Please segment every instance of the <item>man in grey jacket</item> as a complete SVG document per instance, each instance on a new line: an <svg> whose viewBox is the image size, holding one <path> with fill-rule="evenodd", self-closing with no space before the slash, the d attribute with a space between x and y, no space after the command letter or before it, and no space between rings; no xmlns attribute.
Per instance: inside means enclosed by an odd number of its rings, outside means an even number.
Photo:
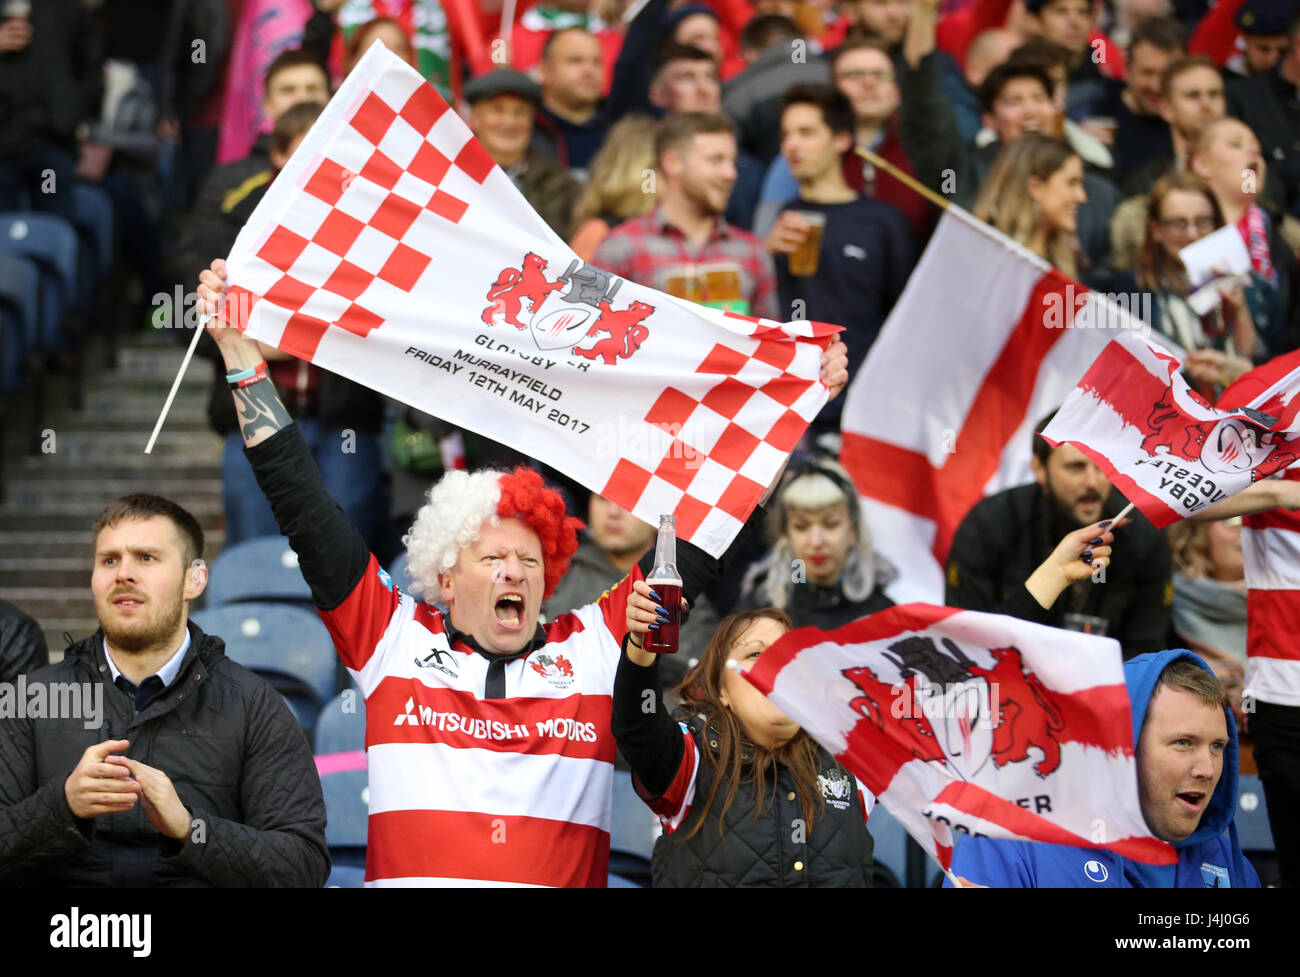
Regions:
<svg viewBox="0 0 1300 977"><path fill-rule="evenodd" d="M72 886L322 886L329 871L322 789L305 735L270 684L224 656L224 643L188 622L188 606L206 587L202 531L192 514L158 496L131 495L110 504L95 521L92 584L100 631L68 649L61 663L29 673L15 688L0 690L0 884Z"/></svg>

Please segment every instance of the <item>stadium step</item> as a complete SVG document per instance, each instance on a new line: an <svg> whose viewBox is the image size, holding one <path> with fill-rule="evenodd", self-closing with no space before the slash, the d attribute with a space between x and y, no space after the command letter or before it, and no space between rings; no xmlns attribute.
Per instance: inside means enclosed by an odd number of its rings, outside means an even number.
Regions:
<svg viewBox="0 0 1300 977"><path fill-rule="evenodd" d="M143 490L166 496L195 514L207 535L206 557L212 561L225 538L220 479L222 439L210 429L206 413L213 372L206 360L193 361L152 454L143 451L184 353L171 335L143 332L124 339L116 368L88 378L84 410L58 413L48 422L39 452L12 459L6 467L6 499L0 510L0 596L23 609L41 623L54 661L62 657L65 631L78 641L98 628L89 584L91 569L91 525L104 504L122 495Z"/></svg>

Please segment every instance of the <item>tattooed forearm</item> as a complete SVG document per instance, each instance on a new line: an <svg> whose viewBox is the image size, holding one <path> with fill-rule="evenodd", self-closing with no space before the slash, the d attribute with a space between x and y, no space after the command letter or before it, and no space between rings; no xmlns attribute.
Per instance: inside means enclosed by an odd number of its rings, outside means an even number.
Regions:
<svg viewBox="0 0 1300 977"><path fill-rule="evenodd" d="M287 426L292 421L286 409L279 399L273 384L268 378L255 383L232 391L240 418L241 432L246 445L251 445L266 438Z"/></svg>

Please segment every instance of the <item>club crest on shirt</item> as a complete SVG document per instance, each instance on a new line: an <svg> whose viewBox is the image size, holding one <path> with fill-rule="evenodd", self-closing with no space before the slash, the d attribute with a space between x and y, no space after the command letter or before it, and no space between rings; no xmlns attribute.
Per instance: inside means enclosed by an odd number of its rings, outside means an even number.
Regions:
<svg viewBox="0 0 1300 977"><path fill-rule="evenodd" d="M831 770L818 776L818 785L827 803L838 810L845 810L850 806L854 789L853 782L847 773L842 770Z"/></svg>
<svg viewBox="0 0 1300 977"><path fill-rule="evenodd" d="M643 321L654 313L655 307L635 299L625 309L613 309L613 300L622 282L613 275L574 259L565 272L552 282L545 277L548 261L535 253L525 253L519 266L503 268L485 293L487 304L480 317L485 325L507 324L530 335L540 351L547 352L568 349L572 355L613 365L632 356L650 334Z"/></svg>
<svg viewBox="0 0 1300 977"><path fill-rule="evenodd" d="M574 682L574 673L572 665L563 655L552 657L546 654L539 654L530 664L531 669L547 680L554 688L563 689L570 687Z"/></svg>

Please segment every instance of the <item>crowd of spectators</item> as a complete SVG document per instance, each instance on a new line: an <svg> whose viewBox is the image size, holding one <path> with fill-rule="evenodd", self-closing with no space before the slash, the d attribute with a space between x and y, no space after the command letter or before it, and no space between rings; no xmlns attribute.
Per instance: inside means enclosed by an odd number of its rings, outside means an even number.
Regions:
<svg viewBox="0 0 1300 977"><path fill-rule="evenodd" d="M1300 3L1295 0L665 0L563 0L521 5L514 25L501 25L500 5L415 0L102 0L0 5L0 211L43 210L72 219L70 193L42 191L42 181L101 185L114 202L127 301L143 329L155 293L193 288L212 258L221 258L342 79L373 43L383 43L440 89L539 216L586 261L627 279L714 307L781 320L807 318L843 325L850 377L865 359L932 234L941 210L911 183L964 207L1067 275L1099 290L1128 295L1151 329L1186 350L1186 377L1209 402L1252 370L1300 347ZM888 587L898 571L878 554L848 478L836 464L843 396L814 421L774 502L766 540L747 542L736 571L710 585L688 617L677 679L707 653L720 676L729 643L710 643L720 617L775 606L763 627L834 627L890 606ZM393 559L426 489L451 468L529 463L529 459L266 346L270 374L333 496L381 562ZM1047 611L1056 626L1109 630L1130 656L1180 645L1198 651L1240 703L1247 609L1238 528L1217 524L1181 525L1167 537L1136 516L1116 541L1109 584L1078 580ZM946 570L949 605L1010 610L1020 587L1064 535L1116 513L1124 501L1086 457L1034 441L1034 483L984 499L960 526ZM569 574L542 609L550 617L595 600L645 554L655 533L615 505L544 469L587 525ZM199 349L216 371L210 422L222 439L226 546L281 531L249 468L217 345L205 337ZM1250 273L1223 288L1209 313L1193 309L1180 250L1229 226L1249 253ZM27 626L0 628L0 680L45 658ZM797 261L813 237L813 264Z"/></svg>

